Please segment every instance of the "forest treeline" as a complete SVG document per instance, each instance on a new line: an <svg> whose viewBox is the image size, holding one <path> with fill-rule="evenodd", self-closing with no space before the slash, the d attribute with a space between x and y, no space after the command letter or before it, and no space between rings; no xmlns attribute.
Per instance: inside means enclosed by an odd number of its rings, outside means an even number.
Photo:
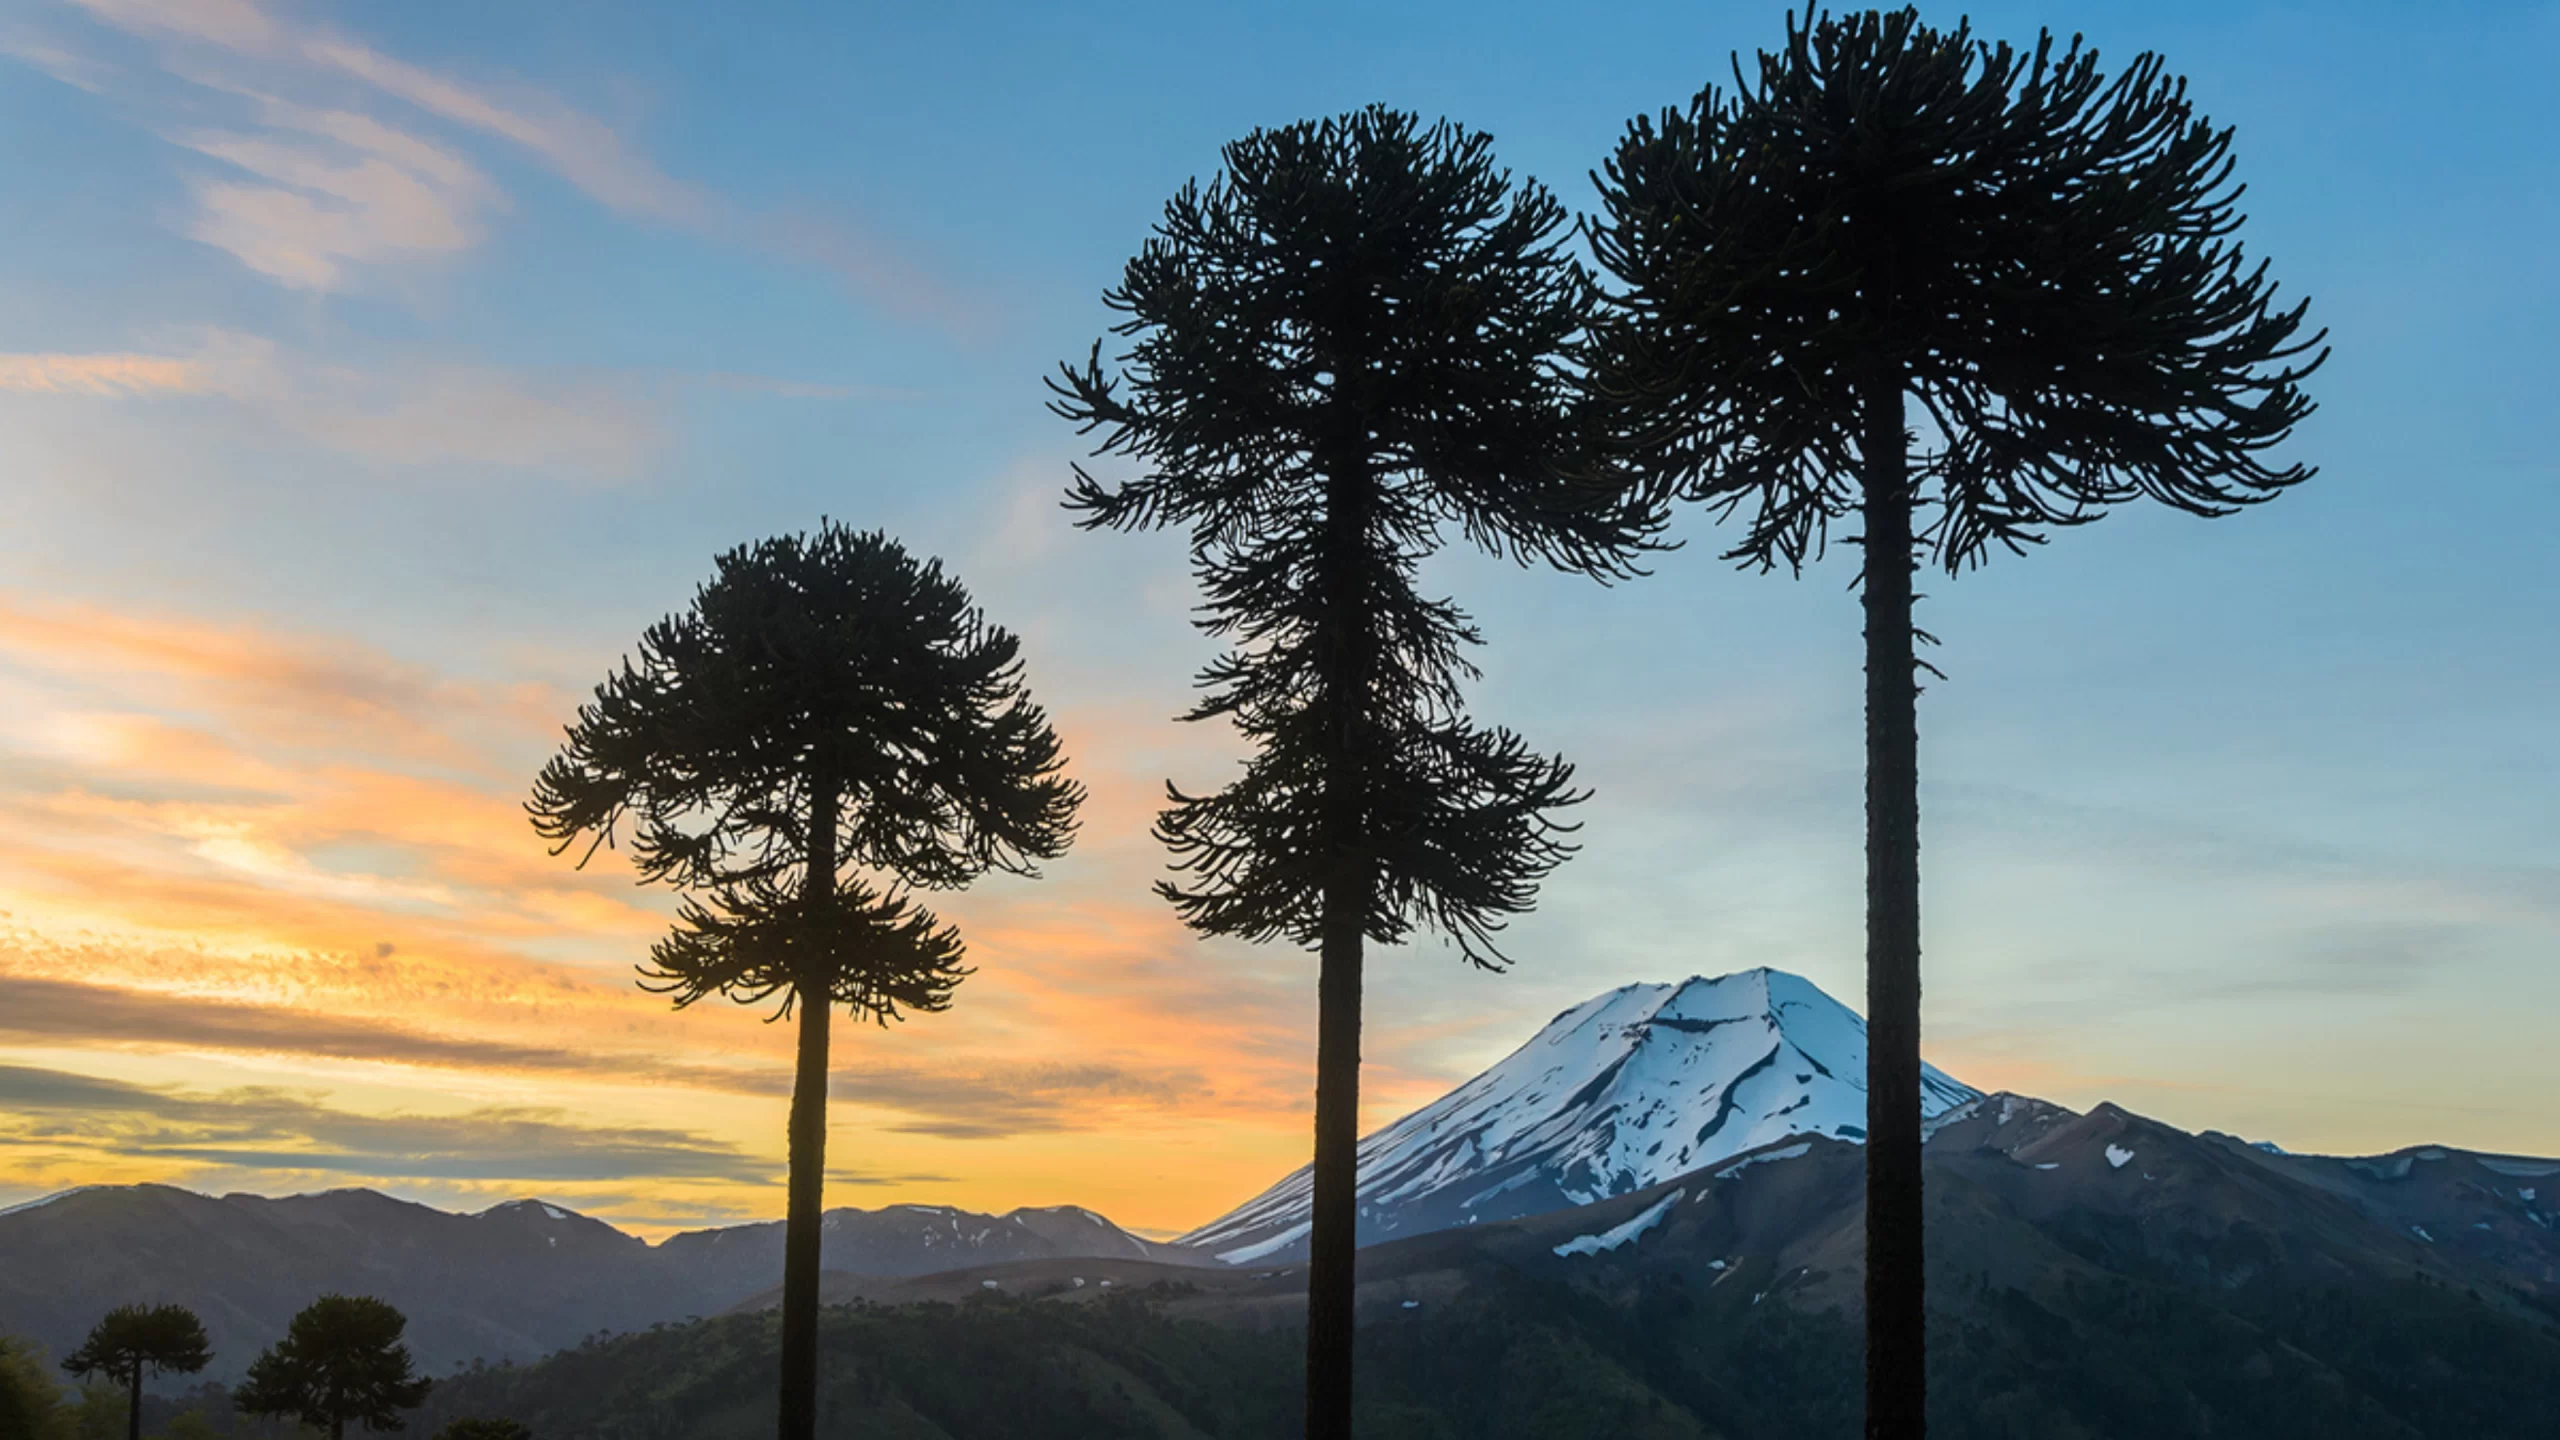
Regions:
<svg viewBox="0 0 2560 1440"><path fill-rule="evenodd" d="M2149 1440L2243 1433L2257 1440L2458 1440L2538 1434L2560 1399L2560 1340L2457 1291L2417 1284L2294 1295L2243 1308L2129 1277L2043 1297L1944 1274L1932 1317L1930 1428L1955 1440ZM1860 1434L1861 1331L1853 1319L1653 1282L1616 1297L1515 1275L1419 1316L1366 1324L1358 1331L1356 1433L1370 1440L1846 1440ZM827 1432L936 1440L1281 1440L1301 1433L1302 1334L1214 1326L1168 1316L1163 1294L1076 1305L1008 1298L899 1308L837 1307L821 1311L819 1412ZM768 1311L595 1340L531 1365L472 1369L440 1380L416 1420L422 1432L463 1414L516 1416L539 1440L756 1440L773 1428L779 1318ZM104 1406L83 1440L108 1440L122 1418ZM268 1432L225 1425L222 1436L266 1440ZM168 1440L207 1440L191 1427L171 1426Z"/></svg>
<svg viewBox="0 0 2560 1440"><path fill-rule="evenodd" d="M402 1338L407 1321L396 1307L370 1296L322 1295L294 1316L284 1335L255 1358L240 1385L205 1384L173 1401L145 1394L145 1381L201 1372L213 1357L201 1319L184 1306L131 1304L110 1309L59 1367L81 1383L69 1394L57 1383L39 1346L0 1333L0 1440L146 1440L214 1440L214 1436L251 1440L343 1440L349 1424L373 1432L399 1431L433 1388L430 1380L418 1374ZM502 1417L468 1415L452 1418L434 1440L531 1440L522 1424ZM157 1425L146 1425L154 1408L161 1412Z"/></svg>

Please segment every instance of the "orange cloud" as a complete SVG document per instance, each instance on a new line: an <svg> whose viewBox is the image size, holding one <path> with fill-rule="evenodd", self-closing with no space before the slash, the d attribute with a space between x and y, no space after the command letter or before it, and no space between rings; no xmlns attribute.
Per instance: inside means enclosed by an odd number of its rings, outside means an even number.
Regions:
<svg viewBox="0 0 2560 1440"><path fill-rule="evenodd" d="M662 1128L670 1113L757 1166L778 1157L793 1034L755 1011L709 1004L680 1014L630 982L669 909L609 854L584 872L545 852L521 814L521 794L578 693L556 679L465 679L336 636L0 595L0 680L11 699L0 741L0 1064L77 1061L85 1073L126 1084L165 1084L169 1066L202 1056L253 1089L300 1086L364 1096L370 1114L443 1112L465 1093L504 1110L576 1097L583 1123L607 1132ZM1302 1157L1310 1054L1309 969L1292 953L1236 964L1236 947L1204 948L1146 888L1162 859L1141 837L1157 783L1142 755L1163 721L1114 705L1061 718L1100 780L1106 824L1046 882L1001 881L934 901L969 937L978 967L953 1012L882 1030L839 1028L833 1116L845 1159L873 1196L990 1205L1118 1197L1129 1223L1177 1229L1262 1186ZM296 1141L258 1165L215 1119L237 1087L193 1097L153 1132L160 1177L270 1188L302 1175L361 1177L427 1194L436 1186L502 1186L495 1175L417 1176L370 1152L329 1155ZM695 1216L772 1213L779 1201L742 1168L687 1160L694 1170L616 1185L618 1203ZM65 1173L67 1151L0 1146L0 1191ZM1391 1065L1372 1066L1374 1096L1412 1088Z"/></svg>
<svg viewBox="0 0 2560 1440"><path fill-rule="evenodd" d="M131 749L119 759L125 765L153 766L170 760L148 753L153 742L177 742L201 759L209 747L260 741L343 748L465 764L480 758L478 732L498 725L533 734L540 715L563 715L562 694L539 685L458 684L347 641L311 636L283 636L242 624L224 625L182 615L126 613L96 606L47 603L0 591L0 655L45 674L68 701L71 680L105 687L129 708L122 713L79 710L70 702L40 718L20 720L57 737L84 733L76 722L94 714ZM155 710L192 709L237 737L230 741L200 728L194 735L155 719Z"/></svg>

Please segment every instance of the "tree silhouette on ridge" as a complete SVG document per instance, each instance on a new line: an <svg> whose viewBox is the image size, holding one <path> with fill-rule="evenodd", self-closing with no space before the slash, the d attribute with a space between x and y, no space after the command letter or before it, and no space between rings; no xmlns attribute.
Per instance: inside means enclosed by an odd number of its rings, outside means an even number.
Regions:
<svg viewBox="0 0 2560 1440"><path fill-rule="evenodd" d="M151 1306L134 1304L115 1307L98 1321L78 1348L61 1363L66 1372L82 1378L95 1374L124 1385L128 1393L128 1440L140 1440L142 1383L147 1373L194 1373L206 1368L212 1353L199 1317L183 1305L169 1304Z"/></svg>
<svg viewBox="0 0 2560 1440"><path fill-rule="evenodd" d="M234 1406L244 1413L290 1417L327 1430L332 1440L342 1440L350 1420L373 1430L403 1430L399 1412L422 1404L432 1382L414 1373L410 1353L401 1341L406 1321L400 1310L377 1298L323 1295L294 1316L284 1337L253 1361L244 1383L234 1391Z"/></svg>

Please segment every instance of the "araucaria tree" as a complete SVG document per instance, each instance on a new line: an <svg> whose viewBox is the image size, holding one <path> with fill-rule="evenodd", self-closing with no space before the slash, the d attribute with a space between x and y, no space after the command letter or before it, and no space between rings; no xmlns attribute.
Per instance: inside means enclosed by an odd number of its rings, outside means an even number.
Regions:
<svg viewBox="0 0 2560 1440"><path fill-rule="evenodd" d="M1065 777L1058 739L1025 690L1016 637L989 623L938 561L918 562L891 538L827 523L814 535L779 537L724 553L688 611L650 626L632 660L602 683L541 775L528 808L538 832L563 850L584 837L588 856L626 831L642 880L676 886L685 895L674 930L655 947L643 983L683 1007L718 993L744 1004L777 1000L775 1019L799 1018L797 1069L790 1116L779 1422L781 1440L807 1440L815 1431L816 1335L830 1017L835 1006L879 1023L945 1008L965 969L961 936L913 901L911 890L960 888L992 869L1027 875L1068 848L1082 789Z"/></svg>
<svg viewBox="0 0 2560 1440"><path fill-rule="evenodd" d="M378 1298L326 1295L306 1307L291 1320L286 1336L259 1356L234 1394L234 1406L244 1413L290 1417L327 1431L332 1440L342 1440L350 1420L375 1431L405 1428L398 1412L421 1405L432 1382L413 1373L411 1355L402 1340L406 1319L399 1310Z"/></svg>
<svg viewBox="0 0 2560 1440"><path fill-rule="evenodd" d="M1790 20L1786 45L1729 95L1708 87L1686 108L1633 122L1604 171L1594 249L1624 289L1592 352L1590 372L1656 489L1750 517L1732 559L1798 570L1836 521L1858 516L1866 647L1869 1081L1867 1434L1918 1437L1924 1419L1917 778L1914 571L1925 562L1952 573L2143 496L2206 517L2271 497L2311 473L2266 457L2312 409L2299 384L2324 356L2299 304L2279 309L2264 265L2243 260L2229 130L2214 128L2149 53L2110 78L2093 50L2041 37L2031 54L1923 25L1909 10Z"/></svg>
<svg viewBox="0 0 2560 1440"><path fill-rule="evenodd" d="M146 1374L201 1372L212 1356L200 1319L188 1308L175 1304L150 1306L136 1304L116 1307L99 1320L78 1348L61 1363L67 1372L84 1379L94 1374L124 1385L128 1394L128 1433L131 1440L141 1440L141 1387Z"/></svg>
<svg viewBox="0 0 2560 1440"><path fill-rule="evenodd" d="M1087 527L1188 528L1206 630L1232 647L1201 675L1205 696L1186 719L1229 719L1257 748L1238 780L1213 794L1171 793L1156 832L1176 855L1176 877L1158 887L1197 931L1314 947L1320 955L1306 1434L1349 1435L1361 975L1365 942L1399 943L1420 925L1453 939L1466 960L1499 969L1494 935L1568 851L1559 812L1579 799L1568 764L1466 719L1460 694L1477 630L1451 602L1417 592L1417 568L1452 529L1492 552L1605 575L1621 568L1652 532L1650 513L1589 463L1561 356L1585 328L1593 298L1589 277L1562 253L1566 217L1550 192L1495 168L1486 136L1377 108L1253 134L1226 147L1214 182L1185 185L1107 300L1131 345L1120 376L1105 375L1099 350L1053 379L1054 410L1145 473L1107 487L1079 467L1069 503Z"/></svg>

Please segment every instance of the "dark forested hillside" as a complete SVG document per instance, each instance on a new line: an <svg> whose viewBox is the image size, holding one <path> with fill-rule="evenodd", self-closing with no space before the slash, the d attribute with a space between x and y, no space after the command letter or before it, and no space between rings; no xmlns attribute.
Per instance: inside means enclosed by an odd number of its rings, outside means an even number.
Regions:
<svg viewBox="0 0 2560 1440"><path fill-rule="evenodd" d="M2560 1337L2459 1293L2419 1284L2312 1295L2268 1313L2242 1315L2175 1288L2120 1279L2070 1285L2056 1298L1946 1277L1933 1321L1932 1434L1981 1440L2246 1436L2254 1440L2535 1439L2560 1411ZM1686 1440L1852 1440L1858 1431L1859 1334L1853 1319L1660 1280L1616 1297L1513 1272L1489 1277L1459 1301L1371 1319L1360 1330L1360 1433L1375 1440ZM1298 1336L1179 1318L1183 1296L1165 1291L1079 1306L1002 1298L896 1308L845 1306L825 1312L821 1423L829 1432L939 1440L1098 1440L1170 1437L1283 1440L1298 1433ZM430 1397L426 1426L469 1413L517 1417L547 1440L748 1440L771 1432L773 1318L741 1315L592 1344L535 1365L452 1376Z"/></svg>
<svg viewBox="0 0 2560 1440"><path fill-rule="evenodd" d="M2452 1154L2391 1204L2472 1208L2466 1248L2355 1195L2305 1188L2278 1158L2103 1108L2088 1116L1997 1096L1940 1132L1930 1170L1932 1434L1998 1440L2244 1436L2257 1440L2548 1440L2560 1408L2560 1327L2546 1310L2542 1213ZM1855 1311L1861 1150L1815 1140L1765 1149L1718 1170L1585 1208L1381 1244L1361 1253L1360 1427L1375 1440L1570 1440L1581 1437L1849 1440L1858 1433L1860 1336ZM824 1424L842 1432L936 1440L1060 1437L1287 1437L1295 1434L1302 1270L1123 1270L1118 1290L1083 1282L1098 1269L1033 1261L958 1272L883 1293L928 1303L847 1305L827 1311ZM770 1430L771 1316L747 1314L593 1344L530 1367L469 1373L440 1385L431 1415L512 1415L549 1440L741 1440Z"/></svg>

